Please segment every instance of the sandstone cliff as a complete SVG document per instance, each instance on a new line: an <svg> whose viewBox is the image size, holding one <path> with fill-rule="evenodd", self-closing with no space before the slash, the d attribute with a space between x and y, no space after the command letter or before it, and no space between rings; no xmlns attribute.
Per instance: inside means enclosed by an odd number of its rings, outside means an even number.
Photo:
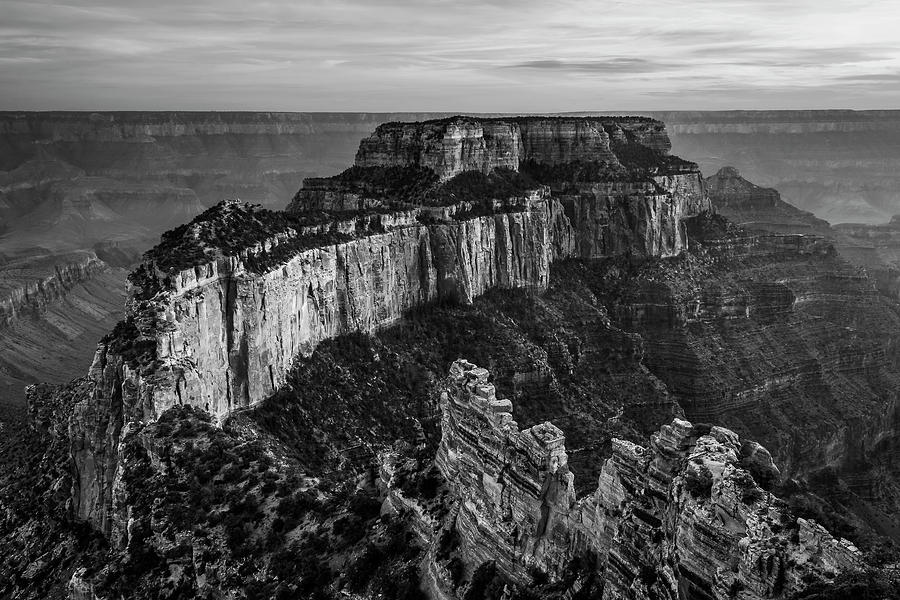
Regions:
<svg viewBox="0 0 900 600"><path fill-rule="evenodd" d="M856 569L860 563L859 551L846 540L836 540L817 523L793 516L782 502L765 490L779 475L766 449L721 427L699 426L677 419L654 435L648 447L613 439L611 458L604 464L596 493L576 500L563 432L548 422L521 431L513 419L511 402L497 399L487 371L462 360L454 362L442 401L443 435L436 462L460 503L454 526L460 538L460 552L472 568L490 560L512 581L528 581L536 570L545 573L552 581L561 579L572 560L593 555L603 572L602 597L610 599L668 599L787 598L811 582Z"/></svg>
<svg viewBox="0 0 900 600"><path fill-rule="evenodd" d="M660 122L644 118L593 118L589 119L538 117L500 118L495 119L456 117L417 123L390 123L379 126L369 138L363 140L356 157L356 165L363 167L417 166L433 170L442 181L466 171L489 173L496 168L518 169L519 164L530 160L538 163L553 164L594 161L622 165L615 151L616 144L632 142L663 155L670 149L670 143L664 127Z"/></svg>
<svg viewBox="0 0 900 600"><path fill-rule="evenodd" d="M516 196L382 210L359 216L335 214L325 221L311 217L297 196L288 215L255 210L232 203L221 204L166 236L135 275L127 322L100 345L90 375L97 385L92 397L77 405L73 422L73 452L79 476L75 494L76 513L110 531L110 495L118 473L116 449L121 429L132 419L152 420L172 406L188 403L219 417L262 400L281 386L296 354L307 355L323 340L355 331L369 332L399 320L406 311L439 300L466 302L492 288L545 289L554 258L616 255L670 256L686 247L683 219L709 206L696 167L663 153L667 147L663 125L649 120L567 120L478 121L456 118L415 125L384 126L371 137L407 140L388 144L399 162L413 160L407 147L427 147L424 161L443 170L445 152L425 144L434 131L446 131L452 142L460 122L482 135L478 148L497 148L513 142L484 142L484 130L520 131L536 126L541 135L527 137L527 164L549 182L558 182L570 163L588 154L572 155L571 147L600 145L618 152L613 173L602 167L587 178L591 191L576 195L566 190L565 209L538 180ZM457 164L440 173L438 180L461 167ZM366 156L370 144L364 140L359 153ZM576 208L583 197L590 209ZM578 141L585 131L593 142ZM624 183L603 183L610 178Z"/></svg>
<svg viewBox="0 0 900 600"><path fill-rule="evenodd" d="M512 145L504 132L519 127L520 153L526 145L520 120L487 120L478 135L427 137L457 127L459 118L402 127L397 148L427 148L424 154L403 150L413 164L359 165L334 178L316 180L281 214L226 202L165 236L133 277L128 318L103 340L88 378L58 392L73 400L66 443L76 466L73 510L105 534L110 545L76 555L72 546L35 543L33 519L21 500L0 539L15 558L0 565L22 591L36 572L70 581L69 592L101 598L153 594L393 598L414 596L420 584L436 597L477 597L493 568L507 597L522 589L555 597L655 598L784 597L814 581L839 581L859 564L859 554L836 534L856 540L858 531L825 511L792 512L767 490L779 475L768 452L745 438L764 440L796 488L827 475L861 512L893 503L896 432L896 312L819 237L740 232L709 213L702 180L694 166L666 155L663 134L652 122L646 135L606 118L548 126L542 158L491 167ZM516 420L477 367L457 363L449 387L440 382L449 363L463 353L490 367L501 395L515 399ZM434 423L432 392L443 387L443 437ZM597 148L599 160L584 159L581 148ZM78 532L82 524L67 522L53 526ZM439 438L438 472L430 465ZM813 513L835 536L809 521Z"/></svg>

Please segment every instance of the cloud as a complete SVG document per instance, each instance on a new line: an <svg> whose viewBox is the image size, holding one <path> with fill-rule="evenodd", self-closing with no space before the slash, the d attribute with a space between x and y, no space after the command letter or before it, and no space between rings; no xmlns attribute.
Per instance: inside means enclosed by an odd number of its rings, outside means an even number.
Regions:
<svg viewBox="0 0 900 600"><path fill-rule="evenodd" d="M858 81L863 82L875 82L896 83L900 83L900 73L895 72L893 73L876 73L860 74L841 76L843 77L837 78L844 81L854 82Z"/></svg>
<svg viewBox="0 0 900 600"><path fill-rule="evenodd" d="M269 0L261 4L234 0L5 0L0 39L0 109L201 109L345 110L521 111L607 109L637 110L718 107L727 100L779 107L850 103L855 107L898 105L893 73L900 73L900 13L889 3L860 0L641 0L619 0L596 6L573 0Z"/></svg>
<svg viewBox="0 0 900 600"><path fill-rule="evenodd" d="M672 69L678 67L669 63L658 62L637 58L616 57L612 59L580 61L548 60L534 60L504 65L504 68L549 70L557 71L588 72L603 74L625 74L648 73Z"/></svg>
<svg viewBox="0 0 900 600"><path fill-rule="evenodd" d="M888 60L898 53L896 49L885 46L871 47L811 47L767 46L748 44L715 44L690 52L690 54L699 58L715 57L725 64L788 67L801 67L833 65L841 65Z"/></svg>

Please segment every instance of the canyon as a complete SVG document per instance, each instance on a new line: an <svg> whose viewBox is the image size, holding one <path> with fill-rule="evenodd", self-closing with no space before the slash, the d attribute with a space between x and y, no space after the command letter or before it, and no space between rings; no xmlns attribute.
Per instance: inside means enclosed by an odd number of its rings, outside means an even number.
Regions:
<svg viewBox="0 0 900 600"><path fill-rule="evenodd" d="M108 503L118 477L117 436L129 419L152 419L174 405L194 405L218 418L260 402L283 384L296 354L309 355L320 341L356 331L367 332L397 322L405 312L440 300L470 303L473 298L493 288L547 288L551 260L572 256L588 258L633 253L648 256L672 256L686 244L682 218L706 208L699 172L688 163L666 168L662 158L649 174L633 169L631 186L589 188L575 201L596 206L595 218L572 221L545 187L499 203L490 197L479 209L464 203L384 213L293 228L283 217L228 203L219 204L163 240L132 279L135 288L125 324L100 344L90 373L98 388L92 397L76 406L75 459L78 471L75 512L109 533L114 526ZM518 121L507 122L496 137L479 121L455 118L428 123L433 131L411 124L382 126L360 146L356 166L365 168L373 140L411 138L416 149L438 129L437 143L420 151L425 163L438 166L437 157L451 166L435 172L439 180L454 176L461 156L472 154L459 138L489 149L477 158L481 163L506 165L506 151L492 152L491 148L516 146ZM593 125L587 130L549 119L559 141L573 148L588 143L614 151L608 130L622 137L620 154L641 153L631 145L657 153L659 123L644 119L578 120ZM254 233L246 245L222 246L244 232ZM628 168L617 158L612 166L619 179L628 176ZM595 242L581 246L571 241L585 236ZM557 165L576 158L563 152ZM302 215L302 195L292 210ZM625 140L629 127L642 133ZM97 407L117 407L113 414ZM185 256L198 258L181 265Z"/></svg>
<svg viewBox="0 0 900 600"><path fill-rule="evenodd" d="M644 117L451 117L381 125L359 143L354 165L335 177L310 177L283 213L232 201L218 203L165 235L130 275L125 318L100 342L88 374L67 384L29 387L27 424L12 429L0 452L33 461L3 478L4 526L6 593L23 597L64 591L72 598L238 596L497 598L826 598L818 590L896 590L895 516L900 510L897 473L900 309L864 268L843 258L830 226L725 168L705 181L696 165L671 155L665 125Z"/></svg>
<svg viewBox="0 0 900 600"><path fill-rule="evenodd" d="M1 112L0 117L0 303L21 306L29 317L20 327L33 333L7 331L8 319L0 328L0 339L6 347L19 338L28 346L44 346L61 368L55 381L62 383L89 363L96 335L110 329L122 316L126 272L138 264L142 253L154 245L162 232L188 220L226 197L281 208L306 177L334 172L351 158L359 137L393 116L385 114L218 113L64 112ZM32 290L56 279L57 272L80 273L80 283L93 288L112 284L91 309L101 321L91 325L89 342L73 336L42 337L40 330L54 327L53 320L43 321L45 303L21 304L34 296ZM0 367L0 401L9 406L21 406L23 384L37 382L30 359L12 355ZM108 269L81 269L84 259L104 262ZM93 302L89 294L72 302ZM66 301L62 294L55 310L61 309ZM112 311L106 306L109 301L120 307Z"/></svg>
<svg viewBox="0 0 900 600"><path fill-rule="evenodd" d="M124 299L123 271L139 265L141 254L154 245L160 233L191 218L227 197L280 209L305 179L331 175L352 161L360 139L385 121L416 121L448 115L364 113L91 112L0 112L0 273L5 301L29 296L27 290L55 276L57 269L76 272L83 253L92 253L109 266L102 282L116 280L107 298L97 299L97 309L107 315L92 328L92 335L111 328L123 313L102 306L115 294ZM790 203L832 222L886 223L896 212L896 111L729 111L653 113L646 115L668 123L668 138L676 154L697 162L707 176L725 165L739 168L752 182L778 188ZM84 369L94 348L87 338L43 338L40 332L54 323L41 321L41 303L28 310L26 345L52 348L52 360L61 365L59 382ZM30 361L11 354L0 369L0 401L21 407L23 384L36 382ZM873 254L871 242L847 244L846 255ZM878 266L885 287L896 287L896 276ZM599 148L586 147L576 150L584 155ZM350 202L355 194L343 194Z"/></svg>
<svg viewBox="0 0 900 600"><path fill-rule="evenodd" d="M846 540L836 540L818 524L790 516L758 483L766 485L779 475L767 450L752 442L742 442L734 432L715 426L698 427L677 418L652 437L649 448L613 438L611 456L603 465L597 491L576 501L563 433L549 421L521 431L512 417L511 402L497 399L487 371L460 359L451 366L448 389L442 396L443 436L436 463L461 498L455 525L461 552L478 563L493 561L501 572L514 580L529 580L529 569L561 574L572 557L590 553L606 566L603 598L726 598L741 592L747 597L774 597L795 593L809 580L830 578L858 567L859 551Z"/></svg>
<svg viewBox="0 0 900 600"><path fill-rule="evenodd" d="M650 115L667 123L676 153L698 163L703 173L713 173L724 166L733 166L758 185L776 188L789 203L831 223L884 223L900 211L897 168L899 158L897 152L900 130L900 110L853 111L847 110L810 111L806 110L768 111L666 112Z"/></svg>

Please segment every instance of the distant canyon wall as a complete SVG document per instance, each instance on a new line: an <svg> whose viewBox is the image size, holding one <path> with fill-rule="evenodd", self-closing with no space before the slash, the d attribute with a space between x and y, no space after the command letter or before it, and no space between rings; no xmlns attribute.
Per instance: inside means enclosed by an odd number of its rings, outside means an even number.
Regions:
<svg viewBox="0 0 900 600"><path fill-rule="evenodd" d="M76 252L62 257L46 256L31 260L8 263L5 277L0 280L0 405L22 406L26 386L37 381L63 383L83 374L96 347L96 341L124 316L125 270L102 263L93 252Z"/></svg>
<svg viewBox="0 0 900 600"><path fill-rule="evenodd" d="M666 122L672 141L674 152L698 163L704 174L711 175L726 165L736 167L749 180L762 186L776 188L788 202L834 224L845 222L884 223L900 211L900 110L853 111L834 110L830 111L744 111L647 113Z"/></svg>

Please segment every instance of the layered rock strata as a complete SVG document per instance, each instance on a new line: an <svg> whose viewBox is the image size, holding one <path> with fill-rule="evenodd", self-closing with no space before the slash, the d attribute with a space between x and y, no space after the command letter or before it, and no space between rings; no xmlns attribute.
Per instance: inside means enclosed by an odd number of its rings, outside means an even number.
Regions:
<svg viewBox="0 0 900 600"><path fill-rule="evenodd" d="M434 131L453 142L460 126L474 133L490 162L517 144L528 149L526 155L511 153L515 167L522 158L546 160L545 167L567 167L565 161L593 157L595 162L609 160L600 147L620 153L614 172L599 171L590 191L565 197L565 208L539 181L515 197L456 202L448 206L387 207L361 215L334 214L335 221L315 221L296 199L290 217L267 212L263 224L251 209L232 203L218 206L165 238L165 244L147 254L151 258L137 273L127 323L99 347L90 374L96 385L94 397L78 405L73 421L73 453L79 475L75 493L77 514L110 530L110 496L117 474L116 444L122 427L132 419L151 420L171 406L188 403L219 417L262 400L282 384L296 354L309 355L320 341L356 331L369 332L400 320L404 312L437 301L471 302L474 297L494 288L545 289L549 281L549 266L555 258L632 254L668 257L686 248L684 218L708 207L700 175L692 165L664 155L667 145L663 124L649 120L454 120L385 126L361 144L357 162L383 164L437 167L442 179L461 169L479 168L468 153L445 152L445 145L429 146ZM514 137L485 142L485 131ZM624 178L627 184L604 182L600 177ZM409 148L427 148L417 159Z"/></svg>
<svg viewBox="0 0 900 600"><path fill-rule="evenodd" d="M72 286L87 280L108 269L107 265L101 261L91 252L77 252L72 254L61 264L53 259L46 258L45 262L52 263L46 268L39 259L26 260L19 264L12 262L7 265L0 282L0 328L8 326L24 313L37 313L45 309L48 305L61 299ZM44 276L44 272L52 270L52 274Z"/></svg>
<svg viewBox="0 0 900 600"><path fill-rule="evenodd" d="M449 218L426 226L412 214L381 215L365 227L382 232L304 250L260 273L256 264L278 245L268 240L259 248L175 273L150 301L132 303L130 318L135 328L124 341L115 335L100 345L90 372L96 386L93 398L78 405L73 421L75 462L80 475L76 506L79 516L106 521L105 501L116 476L115 446L121 425L133 419L151 420L170 407L181 404L197 406L220 418L263 399L281 385L296 355L309 355L320 341L356 331L369 332L397 321L405 311L439 300L468 302L490 288L544 288L547 284L551 257L548 198L539 190L523 200L521 210L459 220L448 217L465 206L437 211ZM147 350L143 365L136 364L133 349L138 344ZM240 205L222 205L224 215L242 215ZM359 224L349 222L351 232Z"/></svg>
<svg viewBox="0 0 900 600"><path fill-rule="evenodd" d="M735 223L748 229L761 230L783 233L796 233L832 236L833 232L827 222L782 200L777 190L759 186L743 178L738 170L732 167L724 167L705 180L710 200L716 211Z"/></svg>
<svg viewBox="0 0 900 600"><path fill-rule="evenodd" d="M21 406L24 402L25 386L39 381L60 383L82 375L96 347L96 339L105 334L124 315L123 303L126 273L121 269L109 267L91 251L54 256L45 253L37 257L25 257L8 260L0 271L0 405Z"/></svg>
<svg viewBox="0 0 900 600"><path fill-rule="evenodd" d="M362 141L356 156L356 165L363 167L417 166L432 169L442 181L466 171L489 173L496 168L518 169L520 163L531 160L539 163L556 164L584 161L600 161L613 165L622 165L614 149L617 143L635 143L661 154L667 153L671 145L662 123L646 118L594 118L590 119L539 117L526 117L494 119L456 117L417 123L389 123L379 126L373 134Z"/></svg>
<svg viewBox="0 0 900 600"><path fill-rule="evenodd" d="M792 515L781 501L761 487L776 479L778 473L766 449L721 427L697 426L678 418L655 434L646 448L623 440L613 440L612 456L604 465L595 494L576 500L562 431L548 422L520 431L512 415L511 402L497 398L487 371L462 360L454 362L442 401L443 435L436 463L460 501L455 526L461 540L461 553L472 567L493 560L500 571L514 581L529 581L536 568L554 581L560 578L571 560L593 554L602 573L604 599L665 599L787 598L814 582L860 567L859 551L848 541L835 539L821 525Z"/></svg>
<svg viewBox="0 0 900 600"><path fill-rule="evenodd" d="M650 115L665 122L672 138L674 152L699 163L703 172L712 173L727 165L737 166L748 179L764 186L776 188L788 202L832 223L852 222L881 223L900 211L896 190L900 185L897 166L900 162L900 110L857 111L853 110L829 110L825 111L743 111L650 113Z"/></svg>

